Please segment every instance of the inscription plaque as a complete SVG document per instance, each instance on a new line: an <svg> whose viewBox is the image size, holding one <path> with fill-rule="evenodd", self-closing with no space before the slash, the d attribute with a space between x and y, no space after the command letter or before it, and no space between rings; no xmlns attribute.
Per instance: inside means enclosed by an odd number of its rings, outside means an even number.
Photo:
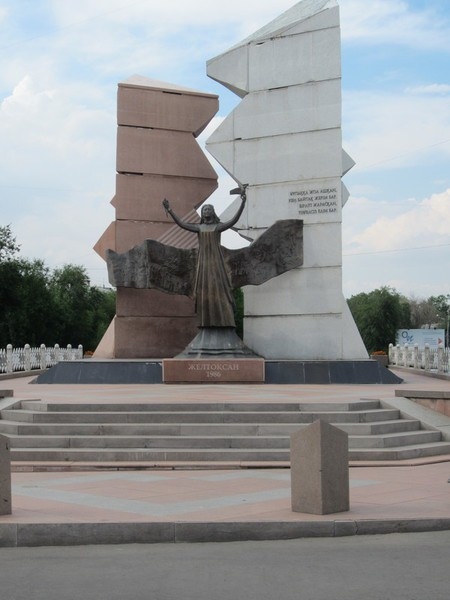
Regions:
<svg viewBox="0 0 450 600"><path fill-rule="evenodd" d="M264 360L259 358L239 359L181 359L176 358L163 360L163 383L260 383L264 383L265 375Z"/></svg>
<svg viewBox="0 0 450 600"><path fill-rule="evenodd" d="M288 198L288 202L290 206L295 206L299 217L304 218L311 215L315 215L319 218L326 215L331 216L338 212L338 202L340 202L340 194L337 187L316 187L310 186L307 188L290 191Z"/></svg>

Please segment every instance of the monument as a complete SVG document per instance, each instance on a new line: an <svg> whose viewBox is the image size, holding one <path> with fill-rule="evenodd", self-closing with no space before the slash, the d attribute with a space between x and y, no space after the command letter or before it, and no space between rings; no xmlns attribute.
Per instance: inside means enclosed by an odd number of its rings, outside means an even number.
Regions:
<svg viewBox="0 0 450 600"><path fill-rule="evenodd" d="M219 324L220 343L213 334L214 325L201 326L197 262L201 247L197 250L201 221L196 211L217 186L217 176L194 139L217 111L217 96L135 76L119 85L118 105L117 192L112 202L116 209L116 219L95 246L105 260L108 248L110 277L118 289L116 318L94 356L100 358L168 359L178 355L261 356L265 361L266 383L393 383L401 380L369 358L342 292L342 210L349 195L341 179L355 163L342 148L341 112L340 25L337 0L302 0L269 24L208 63L207 74L237 94L243 100L207 140L208 150L241 187L245 181L246 208L241 210L242 195L221 216L221 220L251 242L249 249L220 250L229 284L220 286L230 312L229 290L239 285L244 290L244 340L236 342L231 325ZM296 262L255 283L248 277L255 269L241 269L250 256L269 257L268 264L275 264L273 236L284 239L279 223L302 223L302 259L297 251ZM177 269L184 274L173 286ZM171 202L161 211L163 197ZM270 239L271 254L264 249ZM298 248L299 237L292 247Z"/></svg>
<svg viewBox="0 0 450 600"><path fill-rule="evenodd" d="M244 342L267 359L340 361L368 359L368 355L342 293L342 269L341 214L349 194L340 178L355 164L341 147L341 77L339 8L335 0L303 0L261 29L219 56L208 61L207 74L241 97L242 101L209 138L206 148L236 180L248 182L248 206L234 228L246 238L255 239L277 220L297 218L304 220L304 262L302 268L293 270L257 288L244 288ZM223 218L237 209L233 204Z"/></svg>
<svg viewBox="0 0 450 600"><path fill-rule="evenodd" d="M148 240L122 255L110 250L106 252L110 283L117 287L154 288L168 293L188 295L194 299L199 331L195 337L177 358L242 358L256 356L236 334L235 325L233 289L246 285L259 285L302 264L303 221L294 219L277 222L248 247L237 250L230 250L220 244L221 233L232 227L240 217L246 204L246 185L231 191L240 193L241 205L229 221L221 222L212 205L207 204L202 207L200 223L185 222L173 211L167 198L163 202L164 208L180 228L195 233L198 237L198 249L185 250L162 244L154 240ZM194 371L197 375L196 381L208 378L212 370L222 379L222 372L227 375L227 380L243 381L236 376L242 371L242 365L234 361L233 368L219 368L219 362L214 369L196 368L192 362L187 367L188 371ZM172 368L170 377L164 381L184 381L186 377L186 364L177 361L176 366L184 372L181 376ZM252 371L252 381L264 381L264 368L260 371L260 379L256 379Z"/></svg>

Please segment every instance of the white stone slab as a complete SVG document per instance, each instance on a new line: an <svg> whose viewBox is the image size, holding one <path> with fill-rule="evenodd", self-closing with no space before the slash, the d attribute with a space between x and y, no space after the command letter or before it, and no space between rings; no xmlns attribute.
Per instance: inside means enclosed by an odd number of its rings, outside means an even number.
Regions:
<svg viewBox="0 0 450 600"><path fill-rule="evenodd" d="M322 14L326 11L333 14L334 19L340 15L334 9L338 6L336 0L302 0L287 10L235 46L252 43L257 43L263 40L284 35L295 27L301 27L302 23L306 23L316 16Z"/></svg>
<svg viewBox="0 0 450 600"><path fill-rule="evenodd" d="M339 6L334 6L334 7L323 10L317 14L294 25L286 30L286 35L300 34L305 32L316 31L322 29L327 29L333 27L339 27Z"/></svg>
<svg viewBox="0 0 450 600"><path fill-rule="evenodd" d="M340 127L341 115L341 85L340 80L336 79L313 84L308 84L273 90L267 90L248 95L214 132L207 141L207 148L211 144L238 139L251 139L257 137L265 137L276 135L335 128Z"/></svg>
<svg viewBox="0 0 450 600"><path fill-rule="evenodd" d="M207 73L209 77L221 83L242 98L248 91L248 46L242 47L237 47L219 56L207 61Z"/></svg>
<svg viewBox="0 0 450 600"><path fill-rule="evenodd" d="M342 266L342 229L340 223L322 223L324 224L304 225L304 268L317 267L324 268L329 267Z"/></svg>
<svg viewBox="0 0 450 600"><path fill-rule="evenodd" d="M247 191L247 206L235 228L242 231L247 230L246 236L255 239L262 233L258 230L270 227L276 220L285 219L298 219L303 220L305 225L311 225L317 223L340 223L342 218L341 211L341 192L342 186L340 178L328 179L309 180L308 182L292 182L261 186L249 187ZM223 220L231 219L239 206L240 201L236 200L221 216Z"/></svg>
<svg viewBox="0 0 450 600"><path fill-rule="evenodd" d="M217 144L211 145L207 148L210 153L224 169L226 171L235 179L237 179L233 172L234 168L235 156L235 146L233 142L223 142Z"/></svg>
<svg viewBox="0 0 450 600"><path fill-rule="evenodd" d="M342 310L342 289L341 268L339 266L326 268L302 268L293 270L267 282L260 286L245 286L244 291L244 314L251 316L261 316L274 314L293 315L303 315L319 313L341 314Z"/></svg>
<svg viewBox="0 0 450 600"><path fill-rule="evenodd" d="M342 207L344 207L348 200L350 196L350 193L346 186L342 183L341 186L341 201Z"/></svg>
<svg viewBox="0 0 450 600"><path fill-rule="evenodd" d="M343 355L342 324L342 319L340 315L317 315L291 316L246 317L244 321L244 342L256 352L267 359L326 360L338 360L347 358Z"/></svg>
<svg viewBox="0 0 450 600"><path fill-rule="evenodd" d="M252 185L282 183L290 181L303 181L313 179L336 177L340 177L342 168L340 137L340 129L329 130L278 136L274 138L264 138L234 142L234 150L231 154L227 143L210 145L209 150L222 166L238 180ZM277 159L273 160L276 153Z"/></svg>
<svg viewBox="0 0 450 600"><path fill-rule="evenodd" d="M277 88L315 81L335 79L341 77L340 60L340 35L339 28L301 34L295 37L295 44L291 37L285 38L277 38L249 47L249 79L248 90L252 92L267 89Z"/></svg>
<svg viewBox="0 0 450 600"><path fill-rule="evenodd" d="M342 150L343 156L342 162L343 168L342 176L343 175L344 175L348 172L354 167L356 163L355 162L344 149Z"/></svg>

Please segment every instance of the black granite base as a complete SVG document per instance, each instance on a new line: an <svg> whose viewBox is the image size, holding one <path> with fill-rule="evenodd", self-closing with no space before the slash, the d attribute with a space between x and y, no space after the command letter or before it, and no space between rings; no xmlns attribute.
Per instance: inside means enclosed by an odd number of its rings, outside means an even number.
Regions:
<svg viewBox="0 0 450 600"><path fill-rule="evenodd" d="M33 382L39 384L149 384L162 383L162 363L158 361L126 360L98 360L87 359L79 361L60 362L37 377Z"/></svg>
<svg viewBox="0 0 450 600"><path fill-rule="evenodd" d="M265 362L265 384L398 384L404 381L375 360L347 361L280 361L270 360ZM96 360L86 359L81 361L60 362L52 368L37 376L33 383L43 384L162 384L162 362L157 360Z"/></svg>
<svg viewBox="0 0 450 600"><path fill-rule="evenodd" d="M265 361L265 384L400 384L403 380L375 360L363 360L357 361L344 360L340 361Z"/></svg>

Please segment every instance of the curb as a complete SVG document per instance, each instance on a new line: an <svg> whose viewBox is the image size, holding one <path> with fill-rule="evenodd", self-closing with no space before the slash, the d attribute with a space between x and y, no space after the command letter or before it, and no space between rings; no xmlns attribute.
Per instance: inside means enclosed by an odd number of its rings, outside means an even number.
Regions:
<svg viewBox="0 0 450 600"><path fill-rule="evenodd" d="M346 536L441 531L450 530L450 518L421 518L401 520L344 520L289 522L283 521L257 522L171 522L145 523L141 522L129 523L64 523L0 524L0 547L68 546L129 544L230 542L245 541L282 540L319 537L342 537Z"/></svg>

